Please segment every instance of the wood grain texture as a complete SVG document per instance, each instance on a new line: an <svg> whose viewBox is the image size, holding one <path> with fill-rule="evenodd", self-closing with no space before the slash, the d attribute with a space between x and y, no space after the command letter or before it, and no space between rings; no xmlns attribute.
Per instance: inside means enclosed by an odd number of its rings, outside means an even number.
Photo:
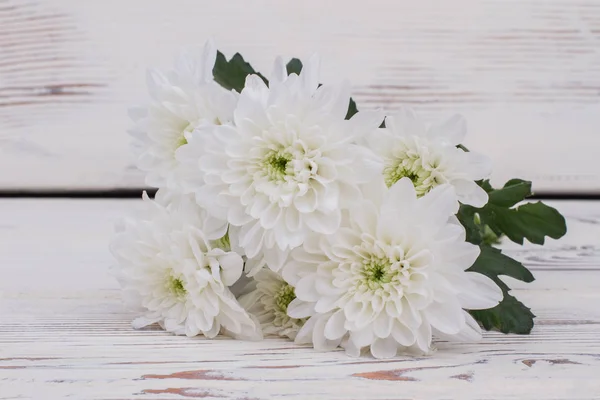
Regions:
<svg viewBox="0 0 600 400"><path fill-rule="evenodd" d="M558 202L552 203L568 217L569 233L562 241L549 241L545 247L530 245L523 248L506 244L504 251L523 259L538 279L530 285L514 281L514 294L528 304L538 316L533 333L528 336L487 333L480 343L458 344L438 343L438 352L432 356L419 358L400 357L390 360L375 360L369 357L349 358L342 352L323 353L279 339L252 342L176 337L152 328L136 331L129 326L133 315L123 309L115 281L108 275L107 268L112 262L107 246L114 221L139 206L140 201L48 200L2 200L0 207L0 399L24 399L49 400L70 398L99 400L138 399L146 400L199 398L206 399L478 399L597 399L600 392L600 277L600 202Z"/></svg>
<svg viewBox="0 0 600 400"><path fill-rule="evenodd" d="M126 107L144 101L144 70L146 66L167 67L179 47L202 44L211 35L228 55L240 50L259 70L267 72L275 55L306 57L317 51L323 58L323 82L350 79L360 108L381 107L391 112L403 104L413 106L433 120L458 111L468 118L470 131L467 146L491 154L496 166L494 178L498 183L515 176L534 180L537 192L600 191L600 174L595 158L600 145L600 37L600 0L380 0L361 2L308 0L294 3L271 0L236 0L221 2L206 0L89 0L0 0L0 168L11 172L0 176L0 189L55 188L119 188L143 185L142 176L133 167L128 147Z"/></svg>

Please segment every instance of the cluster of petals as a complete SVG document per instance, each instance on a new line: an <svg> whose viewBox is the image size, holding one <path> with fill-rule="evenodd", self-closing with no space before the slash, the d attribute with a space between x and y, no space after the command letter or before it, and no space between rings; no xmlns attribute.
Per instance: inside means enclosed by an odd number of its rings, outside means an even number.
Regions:
<svg viewBox="0 0 600 400"><path fill-rule="evenodd" d="M146 173L146 184L160 188L156 200L144 199L145 212L137 218L123 221L110 247L118 263L114 271L121 284L125 300L139 315L132 325L137 328L157 323L170 333L213 337L220 333L243 339L259 339L266 335L278 335L325 350L342 346L352 356L368 350L376 358L391 357L399 352L429 353L434 337L450 340L478 340L482 331L467 311L494 307L502 298L502 291L490 278L468 270L479 254L479 248L465 241L465 231L456 218L460 202L481 208L487 201L487 193L475 182L490 176L490 160L461 146L466 131L464 120L456 116L440 124L426 124L412 111L405 108L386 118L381 111L361 111L346 119L350 100L350 84L320 84L318 57L309 58L299 74L287 72L284 60L277 58L268 82L260 75L249 75L240 93L222 88L212 78L217 52L213 43L209 41L201 52L183 54L169 73L148 72L149 104L130 112L135 124L131 130L138 167Z"/></svg>
<svg viewBox="0 0 600 400"><path fill-rule="evenodd" d="M451 185L441 185L419 198L411 181L404 177L383 194L366 200L350 213L340 230L335 235L314 236L292 252L292 258L283 271L284 278L295 287L296 298L288 306L288 315L295 318L309 318L296 337L297 343L312 343L318 349L329 349L342 345L349 354L358 355L364 349L369 349L373 356L379 358L393 357L397 352L426 353L431 352L433 335L450 340L477 340L482 335L479 326L466 310L486 309L496 306L503 296L499 287L489 278L479 273L466 271L479 255L479 247L465 241L465 229L453 218L460 206Z"/></svg>

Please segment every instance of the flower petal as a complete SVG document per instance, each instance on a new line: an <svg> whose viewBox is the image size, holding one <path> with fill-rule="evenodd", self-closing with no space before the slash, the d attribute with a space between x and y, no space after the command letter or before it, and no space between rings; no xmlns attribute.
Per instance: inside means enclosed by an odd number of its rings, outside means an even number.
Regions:
<svg viewBox="0 0 600 400"><path fill-rule="evenodd" d="M371 346L371 352L373 356L378 359L383 359L390 358L395 356L398 348L398 345L392 336L383 339L379 338L375 339L375 340Z"/></svg>
<svg viewBox="0 0 600 400"><path fill-rule="evenodd" d="M342 338L347 332L344 326L345 322L345 318L343 310L337 310L328 320L325 326L324 334L326 338L330 340L334 340Z"/></svg>

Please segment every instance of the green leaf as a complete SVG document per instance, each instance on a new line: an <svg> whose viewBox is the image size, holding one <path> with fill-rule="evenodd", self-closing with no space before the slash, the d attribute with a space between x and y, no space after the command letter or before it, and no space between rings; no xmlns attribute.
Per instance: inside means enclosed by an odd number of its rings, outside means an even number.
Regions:
<svg viewBox="0 0 600 400"><path fill-rule="evenodd" d="M469 152L469 149L464 146L465 145L459 144L457 145L456 146L456 147L464 151L465 152Z"/></svg>
<svg viewBox="0 0 600 400"><path fill-rule="evenodd" d="M505 284L503 290L504 294L504 298L502 302L494 308L485 310L472 310L468 312L482 325L484 329L489 330L496 329L503 333L529 334L534 326L534 320L535 316L529 308L512 296L508 294L508 290L504 290Z"/></svg>
<svg viewBox="0 0 600 400"><path fill-rule="evenodd" d="M508 276L526 282L532 282L534 278L530 271L519 262L505 255L499 250L486 245L480 245L481 253L473 265L468 271L477 272L486 275L496 283L502 290L504 297L502 301L494 308L485 310L472 310L468 312L487 330L496 329L504 333L509 333L528 334L534 326L533 319L535 316L528 308L515 298L509 294L509 288L498 276L503 275Z"/></svg>
<svg viewBox="0 0 600 400"><path fill-rule="evenodd" d="M476 183L481 187L488 193L492 192L494 190L489 181L489 180L486 179L486 180L477 181Z"/></svg>
<svg viewBox="0 0 600 400"><path fill-rule="evenodd" d="M234 90L238 92L241 92L245 84L246 77L252 74L256 74L268 85L268 80L261 74L255 71L251 65L238 53L237 53L228 61L222 52L218 51L215 64L213 68L213 74L214 80L227 90Z"/></svg>
<svg viewBox="0 0 600 400"><path fill-rule="evenodd" d="M494 235L499 236L505 235L511 240L520 244L526 239L535 244L543 244L546 236L558 239L566 234L567 229L564 217L555 209L540 202L523 204L517 207L513 207L531 194L531 182L518 179L511 179L500 189L493 189L488 180L478 181L478 185L488 192L489 200L484 207L478 208L462 205L457 216L461 223L465 227L467 235L467 241L476 244L483 242L491 244L496 242Z"/></svg>
<svg viewBox="0 0 600 400"><path fill-rule="evenodd" d="M478 245L482 242L483 238L483 233L481 230L480 225L476 223L475 218L475 213L476 209L474 207L462 204L461 203L457 217L465 229L466 233L466 240L471 243Z"/></svg>
<svg viewBox="0 0 600 400"><path fill-rule="evenodd" d="M302 70L303 66L302 61L297 58L293 58L287 63L286 68L288 76L289 75L293 73L299 75Z"/></svg>
<svg viewBox="0 0 600 400"><path fill-rule="evenodd" d="M348 110L346 115L345 118L347 120L349 119L357 113L358 111L355 101L351 98L350 99Z"/></svg>
<svg viewBox="0 0 600 400"><path fill-rule="evenodd" d="M564 217L555 209L540 202L528 203L515 208L510 209L497 206L492 204L486 206L479 212L483 222L487 224L495 231L501 231L511 240L522 245L525 238L532 243L539 244L544 244L546 235L554 239L558 239L566 234L566 223Z"/></svg>
<svg viewBox="0 0 600 400"><path fill-rule="evenodd" d="M480 245L481 253L473 265L468 269L471 271L481 273L489 277L497 282L499 281L497 277L500 275L504 275L529 283L534 281L534 278L530 271L519 262L510 257L505 255L499 250L487 245Z"/></svg>
<svg viewBox="0 0 600 400"><path fill-rule="evenodd" d="M518 179L512 179L506 183L502 189L496 190L492 190L489 194L489 203L499 206L506 207L511 207L531 195L531 182Z"/></svg>

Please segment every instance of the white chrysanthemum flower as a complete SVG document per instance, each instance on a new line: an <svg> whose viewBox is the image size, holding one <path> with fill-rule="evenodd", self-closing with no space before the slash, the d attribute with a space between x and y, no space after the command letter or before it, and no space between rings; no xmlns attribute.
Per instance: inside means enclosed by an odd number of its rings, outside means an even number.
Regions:
<svg viewBox="0 0 600 400"><path fill-rule="evenodd" d="M351 210L347 223L334 235L316 235L292 252L292 259L283 270L283 277L294 286L297 298L288 305L288 316L295 318L311 317L296 336L297 343L312 342L317 349L327 349L342 345L349 354L359 355L361 349L368 347L375 358L393 357L398 351L427 353L431 350L432 334L451 340L475 340L481 337L480 326L464 309L486 309L496 306L503 297L501 290L490 278L478 273L465 271L473 264L479 253L479 248L465 241L465 230L453 217L459 208L456 195L450 185L440 185L419 199L410 180L404 177L385 193L379 206L367 200L361 206Z"/></svg>
<svg viewBox="0 0 600 400"><path fill-rule="evenodd" d="M254 277L254 281L249 284L253 289L251 292L239 298L240 304L253 315L257 318L261 325L264 334L271 334L294 339L298 331L305 321L305 319L296 319L292 318L287 315L287 307L295 298L294 288L290 285L278 274L268 269L261 269Z"/></svg>
<svg viewBox="0 0 600 400"><path fill-rule="evenodd" d="M412 181L419 196L423 195L438 185L448 183L454 186L458 197L461 202L480 208L488 202L488 195L475 181L488 178L491 172L491 160L482 154L464 151L456 146L462 142L466 133L466 125L462 116L455 116L440 124L427 125L410 109L403 109L394 116L385 118L386 128L378 130L367 138L367 142L372 150L384 159L383 177L388 188L402 178L407 177Z"/></svg>
<svg viewBox="0 0 600 400"><path fill-rule="evenodd" d="M187 138L192 131L201 126L217 125L231 121L237 98L236 94L226 90L213 81L212 71L216 56L216 48L210 40L202 52L190 53L182 53L176 61L174 70L164 74L156 70L148 70L147 83L152 102L147 106L130 110L130 115L136 124L129 132L134 137L133 148L137 158L137 167L147 173L146 184L156 187L167 187L175 190L179 189L179 164L175 156L176 152L187 143Z"/></svg>
<svg viewBox="0 0 600 400"><path fill-rule="evenodd" d="M375 179L381 174L381 162L370 150L354 143L378 126L383 118L379 112L359 112L350 120L344 120L350 99L348 85L335 86L319 85L318 74L318 58L312 57L299 75L287 75L284 62L278 59L268 88L258 75L248 76L234 115L234 126L213 127L212 132L196 131L191 136L186 151L180 153L194 168L187 176L201 176L204 183L188 182L187 191L195 192L198 203L214 216L225 219L232 225L241 227L239 234L239 243L249 258L264 257L270 268L277 271L283 264L291 248L299 246L310 232L332 233L340 226L341 210L349 207L362 197L359 184Z"/></svg>
<svg viewBox="0 0 600 400"><path fill-rule="evenodd" d="M124 300L132 308L139 311L141 315L132 323L136 329L158 322L164 330L177 334L191 336L202 334L211 339L222 331L239 338L254 339L261 337L259 324L242 308L228 288L240 278L244 263L240 255L219 247L227 231L227 224L206 216L192 198L172 196L160 192L155 202L144 196L146 211L139 220L126 220L119 229L111 245L111 250L118 262L115 273L122 287Z"/></svg>

